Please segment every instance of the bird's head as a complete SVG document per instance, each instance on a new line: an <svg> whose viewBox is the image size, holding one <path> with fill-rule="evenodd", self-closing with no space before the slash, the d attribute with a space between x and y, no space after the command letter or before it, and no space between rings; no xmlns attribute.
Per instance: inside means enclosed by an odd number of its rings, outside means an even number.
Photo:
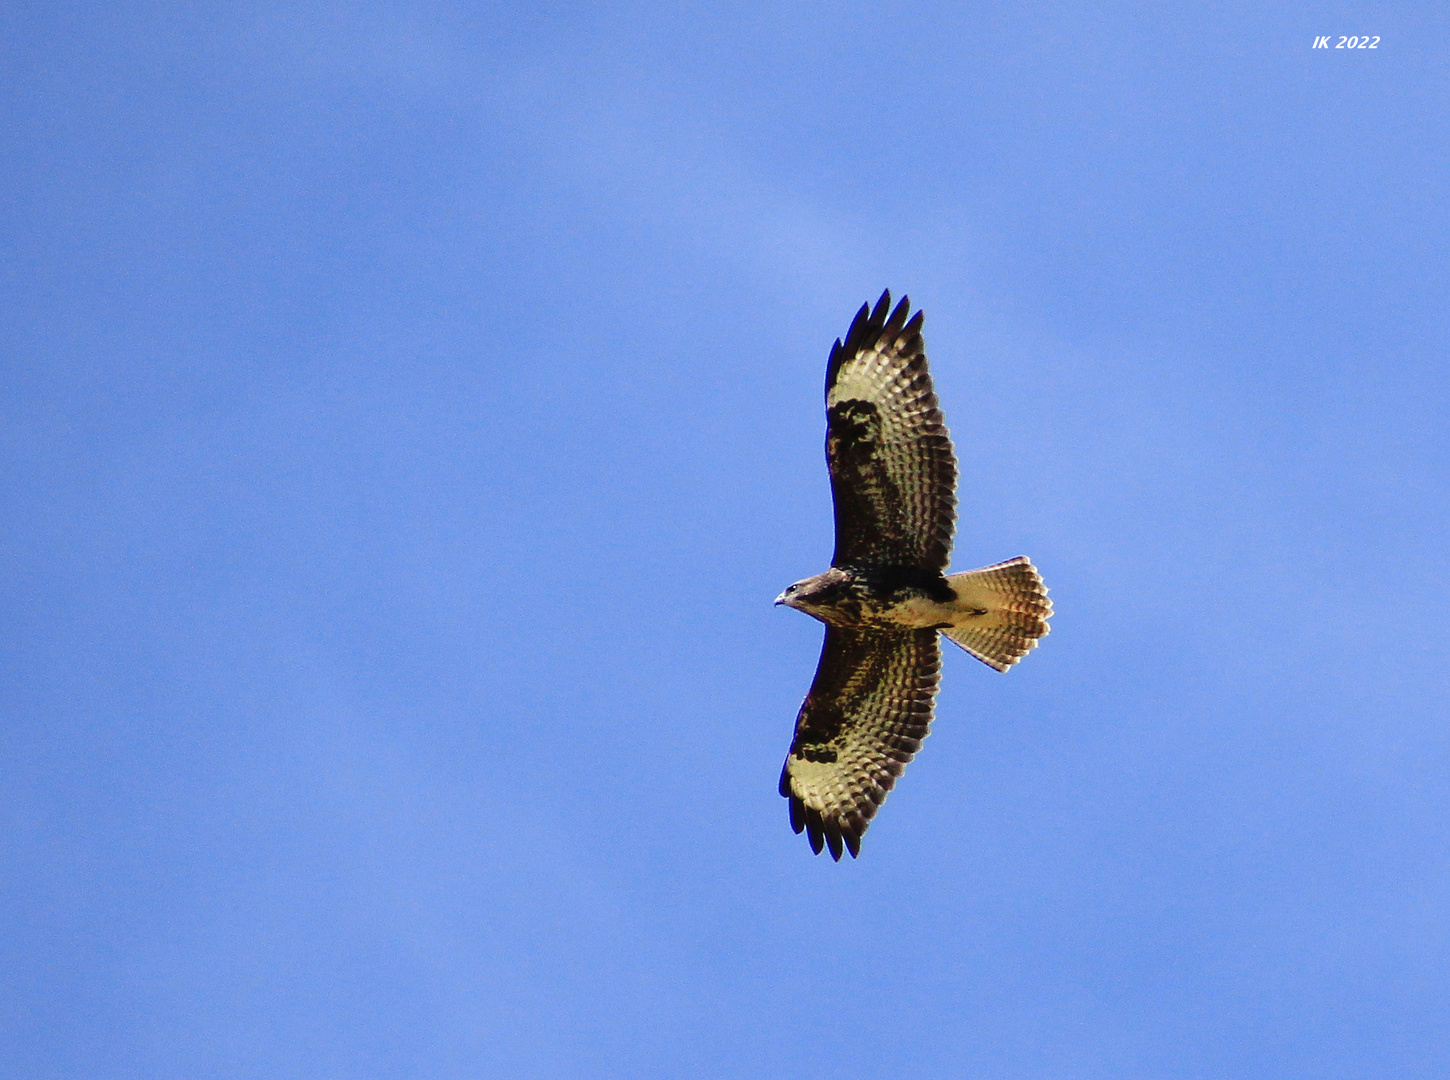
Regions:
<svg viewBox="0 0 1450 1080"><path fill-rule="evenodd" d="M815 614L822 608L828 606L840 592L848 577L840 570L833 567L828 571L797 582L787 587L775 600L775 605L786 605L810 614Z"/></svg>

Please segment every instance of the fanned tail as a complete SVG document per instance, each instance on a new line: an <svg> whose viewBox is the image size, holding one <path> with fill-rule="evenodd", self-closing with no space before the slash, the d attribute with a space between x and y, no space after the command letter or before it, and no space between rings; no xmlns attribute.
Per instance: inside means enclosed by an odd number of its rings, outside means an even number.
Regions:
<svg viewBox="0 0 1450 1080"><path fill-rule="evenodd" d="M942 628L942 633L959 646L998 671L1004 672L1028 653L1049 630L1048 619L1052 613L1052 605L1040 575L1027 557L1018 557L992 566L947 576L947 580L958 595L952 607L959 609L952 626Z"/></svg>

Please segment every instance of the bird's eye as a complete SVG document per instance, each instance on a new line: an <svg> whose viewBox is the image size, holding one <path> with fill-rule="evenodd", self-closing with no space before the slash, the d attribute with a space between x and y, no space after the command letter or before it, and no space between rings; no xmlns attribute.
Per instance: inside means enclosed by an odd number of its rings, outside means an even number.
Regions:
<svg viewBox="0 0 1450 1080"><path fill-rule="evenodd" d="M799 586L794 584L789 586L786 593L793 593L797 591Z"/></svg>

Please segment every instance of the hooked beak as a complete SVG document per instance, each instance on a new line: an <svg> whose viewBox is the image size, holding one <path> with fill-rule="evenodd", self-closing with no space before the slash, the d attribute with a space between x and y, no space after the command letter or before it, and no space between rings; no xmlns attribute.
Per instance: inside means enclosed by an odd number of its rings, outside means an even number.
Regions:
<svg viewBox="0 0 1450 1080"><path fill-rule="evenodd" d="M776 606L780 606L786 604L786 596L784 592L775 599L774 604Z"/></svg>

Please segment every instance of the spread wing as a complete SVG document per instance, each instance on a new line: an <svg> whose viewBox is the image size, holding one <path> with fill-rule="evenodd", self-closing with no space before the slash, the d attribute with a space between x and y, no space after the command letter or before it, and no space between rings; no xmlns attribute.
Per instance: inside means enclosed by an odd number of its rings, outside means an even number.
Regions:
<svg viewBox="0 0 1450 1080"><path fill-rule="evenodd" d="M946 567L952 543L955 517L956 462L929 375L921 332L922 312L907 320L909 301L905 296L887 317L891 294L884 292L873 311L863 304L843 342L838 339L830 355L826 380L827 454L835 510L836 546L832 564L886 563L940 570Z"/></svg>
<svg viewBox="0 0 1450 1080"><path fill-rule="evenodd" d="M833 859L840 860L843 844L853 857L858 856L861 835L929 731L941 665L937 631L828 627L815 679L798 715L794 739L781 775L779 793L790 800L790 820L796 834L805 829L816 854L828 843Z"/></svg>

